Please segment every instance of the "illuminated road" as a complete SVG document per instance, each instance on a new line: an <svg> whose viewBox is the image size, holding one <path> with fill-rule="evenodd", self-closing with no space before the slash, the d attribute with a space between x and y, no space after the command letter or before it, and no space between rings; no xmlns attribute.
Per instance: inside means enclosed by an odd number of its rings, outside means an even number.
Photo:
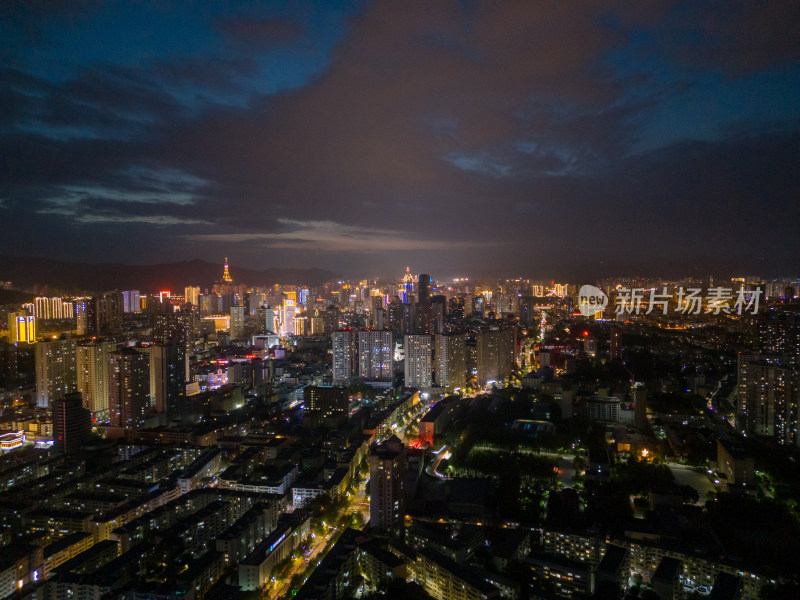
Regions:
<svg viewBox="0 0 800 600"><path fill-rule="evenodd" d="M334 545L346 527L329 526L326 530L325 535L314 538L308 548L304 551L303 556L292 563L280 573L271 575L275 580L270 582L261 595L265 598L276 598L291 597L291 579L298 574L310 575L322 559L322 555ZM347 502L337 515L336 521L340 522L348 516L359 513L365 524L369 522L369 504L367 498L367 480L360 483L354 494L349 497Z"/></svg>

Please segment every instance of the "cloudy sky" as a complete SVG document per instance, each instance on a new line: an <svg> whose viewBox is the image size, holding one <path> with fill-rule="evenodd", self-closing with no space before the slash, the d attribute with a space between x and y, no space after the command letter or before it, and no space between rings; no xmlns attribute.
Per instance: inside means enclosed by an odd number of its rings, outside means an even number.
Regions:
<svg viewBox="0 0 800 600"><path fill-rule="evenodd" d="M0 6L0 253L57 257L74 261L148 263L200 258L250 267L324 267L346 276L391 275L408 266L440 276L490 273L553 277L571 273L755 272L765 274L800 274L800 5L796 2L629 2L497 1L275 2L3 2Z"/></svg>

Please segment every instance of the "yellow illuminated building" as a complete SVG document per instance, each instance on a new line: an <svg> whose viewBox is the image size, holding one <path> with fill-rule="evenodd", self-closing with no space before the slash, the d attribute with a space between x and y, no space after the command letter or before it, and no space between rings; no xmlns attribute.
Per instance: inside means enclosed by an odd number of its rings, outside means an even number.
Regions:
<svg viewBox="0 0 800 600"><path fill-rule="evenodd" d="M22 313L13 312L8 314L8 321L9 339L10 343L20 343L18 342L33 343L36 341L36 317Z"/></svg>
<svg viewBox="0 0 800 600"><path fill-rule="evenodd" d="M230 330L230 315L211 315L203 317L203 321L213 321L215 325L215 331Z"/></svg>

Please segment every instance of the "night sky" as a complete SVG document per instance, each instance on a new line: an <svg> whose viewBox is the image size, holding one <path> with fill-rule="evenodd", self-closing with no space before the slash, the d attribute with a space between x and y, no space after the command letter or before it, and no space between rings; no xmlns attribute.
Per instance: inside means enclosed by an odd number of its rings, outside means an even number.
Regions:
<svg viewBox="0 0 800 600"><path fill-rule="evenodd" d="M441 277L488 274L538 276L705 273L798 275L800 267L800 2L624 2L481 2L165 2L148 2L3 2L0 6L0 253L93 262L155 263L200 258L250 267L323 267L346 276L399 275L406 266Z"/></svg>

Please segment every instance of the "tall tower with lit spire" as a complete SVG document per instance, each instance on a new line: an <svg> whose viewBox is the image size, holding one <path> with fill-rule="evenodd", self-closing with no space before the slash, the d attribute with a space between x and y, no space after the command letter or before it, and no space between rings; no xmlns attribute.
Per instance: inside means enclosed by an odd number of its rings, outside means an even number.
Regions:
<svg viewBox="0 0 800 600"><path fill-rule="evenodd" d="M229 270L228 259L229 258L225 257L224 270L222 280L227 283L232 283L233 281L230 275Z"/></svg>
<svg viewBox="0 0 800 600"><path fill-rule="evenodd" d="M410 302L413 292L413 286L414 280L413 276L410 272L410 267L406 267L406 272L403 278L403 282L400 289L402 301L406 303Z"/></svg>

